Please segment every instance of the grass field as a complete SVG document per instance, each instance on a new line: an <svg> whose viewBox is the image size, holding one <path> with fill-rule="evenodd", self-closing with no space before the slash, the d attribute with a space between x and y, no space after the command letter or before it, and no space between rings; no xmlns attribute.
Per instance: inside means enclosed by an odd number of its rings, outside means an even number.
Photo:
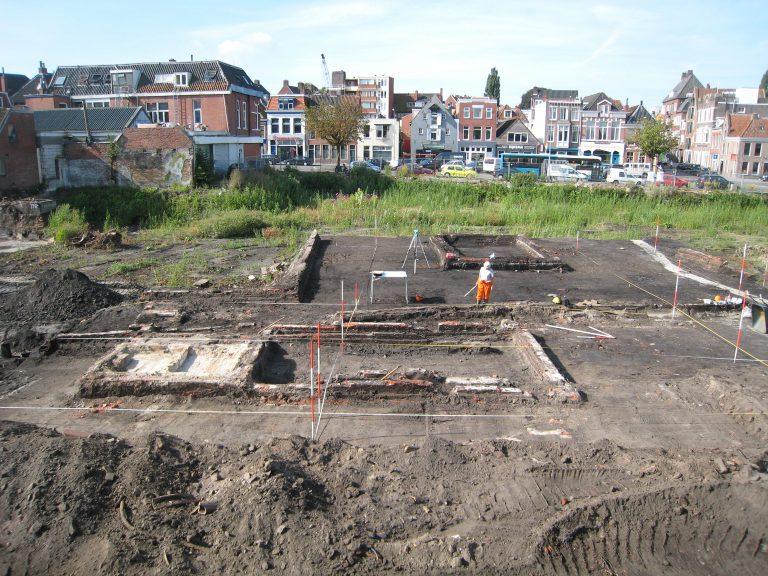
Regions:
<svg viewBox="0 0 768 576"><path fill-rule="evenodd" d="M119 226L140 225L144 238L182 241L195 238L256 238L268 244L294 246L306 229L363 234L409 235L416 227L426 234L440 232L475 231L519 233L534 237L567 237L579 231L584 238L635 238L652 236L657 217L665 235L681 239L698 248L735 255L746 241L753 247L750 253L752 265L758 269L768 261L768 201L760 196L715 192L682 192L656 187L637 192L616 188L589 188L564 184L548 185L522 176L508 182L474 183L405 179L361 173L349 177L328 173L303 173L289 171L264 174L236 189L200 189L169 191L117 189L83 189L64 196L59 200L80 211L93 226L103 226L105 222ZM69 226L66 217L58 220L62 226Z"/></svg>

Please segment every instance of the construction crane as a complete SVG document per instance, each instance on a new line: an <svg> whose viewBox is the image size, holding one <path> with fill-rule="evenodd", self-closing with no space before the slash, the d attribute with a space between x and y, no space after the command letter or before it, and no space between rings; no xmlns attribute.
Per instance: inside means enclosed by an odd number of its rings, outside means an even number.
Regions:
<svg viewBox="0 0 768 576"><path fill-rule="evenodd" d="M326 60L324 54L321 54L322 69L323 75L324 88L328 91L331 87L331 80Z"/></svg>

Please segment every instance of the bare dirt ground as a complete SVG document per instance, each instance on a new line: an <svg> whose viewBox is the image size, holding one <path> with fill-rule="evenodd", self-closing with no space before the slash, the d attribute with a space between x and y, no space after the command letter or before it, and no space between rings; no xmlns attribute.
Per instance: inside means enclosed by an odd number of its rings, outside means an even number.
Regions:
<svg viewBox="0 0 768 576"><path fill-rule="evenodd" d="M108 285L122 300L113 306L102 285L89 285L70 273L56 283L32 282L46 268L79 268L94 278L105 278L116 262L135 262L142 249L45 252L47 247L0 256L0 273L5 279L0 330L12 357L0 359L0 520L0 574L278 573L679 574L763 574L768 563L768 490L765 445L768 435L768 336L747 329L737 363L733 362L739 310L704 306L703 299L728 292L687 278L680 282L681 312L670 317L675 275L633 242L582 241L577 253L572 240L535 239L536 246L567 264L562 270L498 270L490 307L476 308L464 294L474 283L477 270L439 270L434 248L424 242L432 267L420 261L415 276L409 259L409 304L399 279L376 281L373 303L368 300L371 270L400 270L410 238L321 237L302 266L290 266L283 277L259 273L279 258L280 248L211 243L162 247L168 263L190 262L195 251L217 264L196 269L181 288L159 286L138 268ZM269 343L258 369L243 386L177 394L145 389L98 398L81 396L82 375L119 343L151 337L196 347L231 342ZM310 440L308 337L321 323L323 382L330 394L315 440ZM734 269L690 257L683 268L726 286L739 284ZM343 279L346 334L342 353L339 326ZM661 251L673 261L685 246L662 244ZM481 382L476 388L458 390L453 379ZM585 338L554 325L615 338ZM569 299L571 307L551 304L552 293ZM305 285L304 293L290 293L285 282ZM749 278L745 287L759 294L761 287ZM99 294L83 305L82 294Z"/></svg>

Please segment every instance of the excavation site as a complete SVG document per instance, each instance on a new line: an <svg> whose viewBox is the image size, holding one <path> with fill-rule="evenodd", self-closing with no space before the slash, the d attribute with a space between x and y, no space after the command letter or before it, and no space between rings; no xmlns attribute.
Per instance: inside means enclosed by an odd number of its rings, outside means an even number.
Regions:
<svg viewBox="0 0 768 576"><path fill-rule="evenodd" d="M768 347L762 280L672 239L607 240L451 233L423 236L416 228L410 236L304 234L295 249L207 240L190 247L163 247L157 258L202 258L217 264L187 287L165 287L137 264L143 257L140 243L79 248L88 258L51 256L36 245L0 256L0 574L313 574L764 575L768 566ZM117 264L133 271L117 282L110 273Z"/></svg>

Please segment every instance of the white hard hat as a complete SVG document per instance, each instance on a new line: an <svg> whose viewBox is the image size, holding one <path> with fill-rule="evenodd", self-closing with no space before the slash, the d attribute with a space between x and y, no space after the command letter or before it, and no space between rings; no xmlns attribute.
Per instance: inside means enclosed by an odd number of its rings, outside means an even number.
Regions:
<svg viewBox="0 0 768 576"><path fill-rule="evenodd" d="M491 266L490 261L486 260L483 265L483 268L486 269L490 268Z"/></svg>

